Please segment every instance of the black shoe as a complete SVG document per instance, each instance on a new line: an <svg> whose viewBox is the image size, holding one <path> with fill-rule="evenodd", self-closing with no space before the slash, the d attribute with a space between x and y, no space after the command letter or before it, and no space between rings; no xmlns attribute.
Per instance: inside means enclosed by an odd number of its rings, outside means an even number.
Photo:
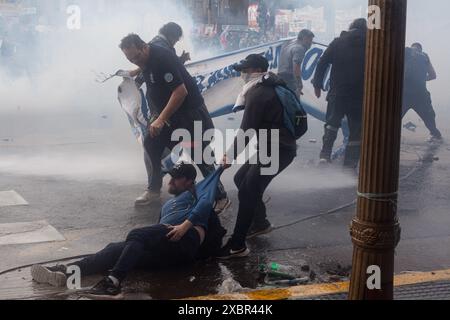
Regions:
<svg viewBox="0 0 450 320"><path fill-rule="evenodd" d="M52 286L61 288L67 286L67 282L66 267L62 265L58 265L53 267L47 267L40 265L34 265L31 269L31 275L33 280L38 283L43 284L48 284Z"/></svg>
<svg viewBox="0 0 450 320"><path fill-rule="evenodd" d="M249 231L247 237L247 239L251 239L258 236L270 233L271 232L274 230L274 226L267 220L263 223L265 224L257 225L253 225Z"/></svg>
<svg viewBox="0 0 450 320"><path fill-rule="evenodd" d="M224 247L223 247L217 258L223 260L227 260L231 259L247 257L250 253L250 250L245 246L241 248L233 248L233 247L230 242Z"/></svg>
<svg viewBox="0 0 450 320"><path fill-rule="evenodd" d="M109 277L106 277L96 285L90 290L88 292L89 295L101 297L101 296L112 297L117 296L117 295L121 294L121 289L120 285L118 286L117 287Z"/></svg>

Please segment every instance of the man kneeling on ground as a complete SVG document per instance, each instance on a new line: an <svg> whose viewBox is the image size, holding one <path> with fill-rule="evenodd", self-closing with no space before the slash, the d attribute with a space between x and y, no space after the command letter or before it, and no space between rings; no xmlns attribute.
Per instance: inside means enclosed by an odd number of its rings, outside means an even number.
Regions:
<svg viewBox="0 0 450 320"><path fill-rule="evenodd" d="M39 283L44 283L60 287L65 286L68 278L67 270L68 266L78 266L83 277L107 272L111 270L108 275L87 293L100 296L115 296L121 293L121 284L132 270L138 269L145 270L151 270L190 264L196 260L210 257L215 255L222 245L222 240L226 233L213 209L217 186L221 175L228 166L224 165L199 184L195 184L197 173L193 165L181 163L170 172L172 178L169 184L169 193L175 196L163 206L159 224L141 229L137 229L130 232L125 242L111 244L101 251L94 255L66 266L45 267L40 265L33 266L31 272L33 280Z"/></svg>

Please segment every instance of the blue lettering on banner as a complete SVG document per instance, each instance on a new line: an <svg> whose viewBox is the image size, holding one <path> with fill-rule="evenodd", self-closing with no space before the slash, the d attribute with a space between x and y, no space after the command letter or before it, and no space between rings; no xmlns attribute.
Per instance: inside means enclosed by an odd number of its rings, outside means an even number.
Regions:
<svg viewBox="0 0 450 320"><path fill-rule="evenodd" d="M204 92L206 90L203 84L203 82L205 78L205 76L199 75L194 78L196 82L198 88L200 92Z"/></svg>
<svg viewBox="0 0 450 320"><path fill-rule="evenodd" d="M239 77L241 74L233 69L234 64L213 72L205 76L201 75L195 76L195 80L200 91L202 93L206 91L216 85L222 81L235 77Z"/></svg>
<svg viewBox="0 0 450 320"><path fill-rule="evenodd" d="M196 83L201 93L203 93L214 86L223 81L232 78L240 76L240 72L234 71L233 67L236 63L210 73L207 75L199 75L195 77ZM270 66L268 67L272 70L278 68L278 64L279 58L281 51L281 45L275 47L273 46L269 47L267 51L260 53L265 56L269 62Z"/></svg>
<svg viewBox="0 0 450 320"><path fill-rule="evenodd" d="M304 58L302 68L303 72L302 73L302 77L304 81L308 80L312 77L320 59L324 51L322 49L315 47L308 51Z"/></svg>
<svg viewBox="0 0 450 320"><path fill-rule="evenodd" d="M323 89L326 93L327 92L330 90L331 79L330 78L332 66L330 65L327 70L325 74L324 81Z"/></svg>
<svg viewBox="0 0 450 320"><path fill-rule="evenodd" d="M201 93L203 93L223 81L240 76L240 72L235 71L233 67L236 63L210 73L206 75L199 75L194 78ZM318 47L314 47L306 53L302 66L302 77L304 81L310 80L313 76L319 61L324 51L324 50ZM267 51L260 53L265 56L269 62L269 70L274 70L278 69L280 54L281 56L282 44L275 46L271 46L266 50ZM325 91L328 91L330 83L329 77L331 68L328 69L324 84Z"/></svg>

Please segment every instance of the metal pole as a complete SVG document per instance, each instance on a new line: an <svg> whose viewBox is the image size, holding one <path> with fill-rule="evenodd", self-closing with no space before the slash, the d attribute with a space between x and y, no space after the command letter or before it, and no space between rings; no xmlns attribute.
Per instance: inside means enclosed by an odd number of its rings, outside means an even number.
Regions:
<svg viewBox="0 0 450 320"><path fill-rule="evenodd" d="M349 300L393 300L394 256L395 249L399 242L401 231L397 216L397 201L398 197L401 130L401 118L403 83L406 24L407 0L369 0L369 5L378 6L381 10L381 29L369 29L367 41L363 134L357 217L352 221L351 234L354 246L353 265L350 287ZM373 284L376 284L377 271L371 270L375 274L367 274L370 266L378 267L381 272L381 289L369 289L368 280L372 280L371 276L375 275Z"/></svg>

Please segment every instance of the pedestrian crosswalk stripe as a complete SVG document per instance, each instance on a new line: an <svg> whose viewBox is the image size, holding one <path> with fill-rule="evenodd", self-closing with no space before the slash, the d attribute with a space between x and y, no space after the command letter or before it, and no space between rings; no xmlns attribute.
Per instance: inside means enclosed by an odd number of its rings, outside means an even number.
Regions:
<svg viewBox="0 0 450 320"><path fill-rule="evenodd" d="M0 194L0 207L17 206L24 205L28 205L28 202L20 195L15 191L1 191Z"/></svg>
<svg viewBox="0 0 450 320"><path fill-rule="evenodd" d="M28 244L48 242L64 241L66 240L63 235L58 232L53 226L49 225L47 221L35 221L37 222L14 223L0 224L0 246L5 245Z"/></svg>

